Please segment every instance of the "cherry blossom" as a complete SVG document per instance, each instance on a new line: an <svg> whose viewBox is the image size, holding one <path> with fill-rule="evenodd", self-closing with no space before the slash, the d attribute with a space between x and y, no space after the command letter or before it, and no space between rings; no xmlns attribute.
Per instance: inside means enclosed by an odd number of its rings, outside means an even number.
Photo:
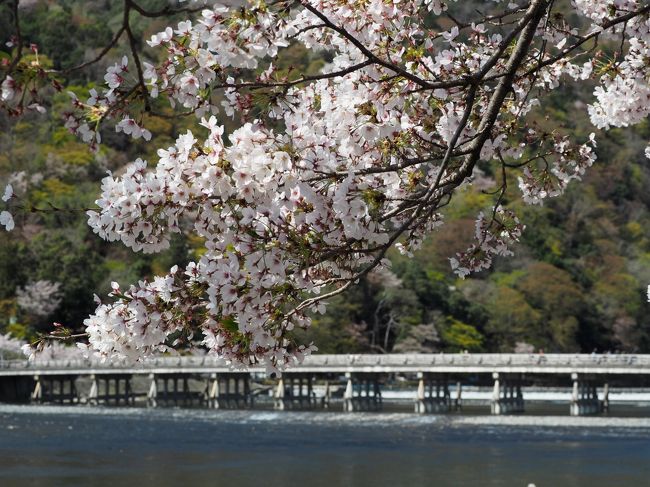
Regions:
<svg viewBox="0 0 650 487"><path fill-rule="evenodd" d="M151 140L151 132L148 130L140 126L132 119L128 117L126 117L116 125L116 132L123 132L128 135L131 135L132 139L137 139L141 137L147 141Z"/></svg>
<svg viewBox="0 0 650 487"><path fill-rule="evenodd" d="M18 356L22 355L23 346L27 343L14 337L7 333L8 334L0 334L0 353L4 357L3 352L9 352Z"/></svg>
<svg viewBox="0 0 650 487"><path fill-rule="evenodd" d="M38 317L45 318L52 314L59 306L62 300L60 293L61 283L44 280L38 280L27 284L23 287L18 288L16 292L16 297L18 306L25 311Z"/></svg>
<svg viewBox="0 0 650 487"><path fill-rule="evenodd" d="M3 202L6 202L10 200L14 194L13 186L9 183L5 186L5 190L2 199Z"/></svg>
<svg viewBox="0 0 650 487"><path fill-rule="evenodd" d="M1 211L0 214L0 225L3 225L7 231L10 231L14 229L15 225L12 214L7 211Z"/></svg>
<svg viewBox="0 0 650 487"><path fill-rule="evenodd" d="M119 64L115 64L107 69L106 74L104 78L106 83L111 89L115 89L121 86L124 81L124 74L128 72L127 65L128 67L128 59L125 55Z"/></svg>
<svg viewBox="0 0 650 487"><path fill-rule="evenodd" d="M1 90L0 94L0 98L4 101L9 101L13 99L15 95L16 91L16 84L14 80L11 76L7 76L4 81L0 85Z"/></svg>

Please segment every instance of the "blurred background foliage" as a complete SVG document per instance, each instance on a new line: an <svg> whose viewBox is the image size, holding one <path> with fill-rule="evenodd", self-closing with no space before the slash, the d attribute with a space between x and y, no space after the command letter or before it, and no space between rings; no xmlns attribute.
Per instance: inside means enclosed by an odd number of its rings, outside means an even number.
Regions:
<svg viewBox="0 0 650 487"><path fill-rule="evenodd" d="M391 252L392 268L375 271L348 292L331 300L326 314L316 316L313 327L303 334L315 341L321 352L506 352L515 351L578 352L605 351L650 352L650 310L645 290L650 281L650 166L642 151L650 138L650 124L646 121L635 128L598 133L598 161L581 183L572 184L564 196L548 201L544 207L529 207L517 201L516 180L510 181L511 194L507 203L518 212L527 229L512 258L497 260L493 268L460 281L451 273L448 258L467 247L473 236L475 216L494 202L483 190L494 183L491 166L485 164L472 184L460 191L445 212L446 225L426 241L412 260ZM70 100L66 94L51 91L46 114L31 114L16 120L0 114L0 183L13 173L24 171L22 196L27 206L40 210L17 214L17 231L0 233L0 333L10 332L18 338L29 338L58 322L77 329L94 309L93 294L105 297L113 280L125 285L165 272L174 264L182 265L200 255L201 239L190 235L176 237L169 252L153 256L133 253L126 248L100 240L88 229L84 212L98 196L100 180L109 170L119 174L127 163L140 155L155 164L155 153L189 128L196 130L193 117L144 119L154 136L153 143L135 142L107 127L102 132L104 144L96 155L66 131L60 118ZM91 58L108 42L121 22L121 3L104 0L23 1L22 26L25 38L39 46L39 55L58 68L71 67ZM593 87L569 85L551 96L530 119L540 127L569 134L575 140L584 140L593 129L585 115ZM36 317L17 305L17 291L35 281L61 283L57 309L48 317ZM103 62L65 78L68 89L83 97L122 54L119 46ZM299 46L289 47L279 68L285 73L317 72L328 59L315 56ZM154 60L161 52L150 50L143 41L170 23L166 18L135 26L146 59ZM6 6L0 6L0 42L3 47L12 31ZM140 3L155 10L161 1L147 0ZM220 117L229 132L235 122ZM161 101L157 110L171 112Z"/></svg>

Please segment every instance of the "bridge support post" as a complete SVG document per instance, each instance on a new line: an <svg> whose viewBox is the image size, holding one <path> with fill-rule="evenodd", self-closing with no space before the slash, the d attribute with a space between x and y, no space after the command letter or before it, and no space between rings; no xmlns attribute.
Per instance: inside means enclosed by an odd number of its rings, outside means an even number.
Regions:
<svg viewBox="0 0 650 487"><path fill-rule="evenodd" d="M610 412L609 411L609 385L610 384L606 383L604 385L603 392L602 411L606 413Z"/></svg>
<svg viewBox="0 0 650 487"><path fill-rule="evenodd" d="M99 380L98 387L98 403L108 406L110 406L114 396L111 392L111 380L109 376L102 375L97 379Z"/></svg>
<svg viewBox="0 0 650 487"><path fill-rule="evenodd" d="M351 374L346 374L347 381L346 386L343 397L344 401L343 408L344 408L344 412L348 412L354 410L352 409L353 389L353 384Z"/></svg>
<svg viewBox="0 0 650 487"><path fill-rule="evenodd" d="M382 409L382 401L381 390L377 374L354 374L346 373L348 380L344 396L343 406L344 412L379 411Z"/></svg>
<svg viewBox="0 0 650 487"><path fill-rule="evenodd" d="M597 414L602 411L602 406L597 395L597 389L594 381L587 377L580 377L578 373L573 373L571 376L573 382L571 403L570 408L570 412L571 416L580 416L584 415ZM607 390L607 395L610 393Z"/></svg>
<svg viewBox="0 0 650 487"><path fill-rule="evenodd" d="M79 402L79 397L78 392L76 386L76 376L68 376L66 381L64 378L64 382L67 382L67 392L64 393L63 400L68 402L70 404L74 404Z"/></svg>
<svg viewBox="0 0 650 487"><path fill-rule="evenodd" d="M499 378L499 373L493 373L494 384L493 387L493 392L491 404L491 413L494 415L498 415L502 414L501 403L500 401L501 397L501 384Z"/></svg>
<svg viewBox="0 0 650 487"><path fill-rule="evenodd" d="M459 380L456 384L456 390L455 394L454 407L456 411L458 411L462 409L462 384Z"/></svg>
<svg viewBox="0 0 650 487"><path fill-rule="evenodd" d="M87 404L92 405L98 405L98 382L97 378L95 374L91 374L90 378L91 382L91 385L87 399Z"/></svg>
<svg viewBox="0 0 650 487"><path fill-rule="evenodd" d="M494 381L492 401L491 402L491 413L494 415L499 415L524 412L524 401L521 386L521 375L508 376L494 372L493 377Z"/></svg>
<svg viewBox="0 0 650 487"><path fill-rule="evenodd" d="M151 373L149 376L150 384L149 389L147 395L147 406L155 409L158 405L157 398L158 393L157 384L157 380L155 374Z"/></svg>
<svg viewBox="0 0 650 487"><path fill-rule="evenodd" d="M134 404L134 397L132 393L131 386L131 375L125 375L116 377L116 404L119 406L122 401L126 407ZM121 391L120 385L124 385L123 386Z"/></svg>
<svg viewBox="0 0 650 487"><path fill-rule="evenodd" d="M31 401L37 403L41 403L43 398L43 391L41 379L41 376L35 374L34 379L34 383L35 383L33 392L31 394Z"/></svg>
<svg viewBox="0 0 650 487"><path fill-rule="evenodd" d="M206 400L208 408L217 408L217 398L219 395L219 383L218 379L217 374L213 373L209 376L206 388Z"/></svg>
<svg viewBox="0 0 650 487"><path fill-rule="evenodd" d="M418 373L419 380L417 393L415 401L415 412L421 414L447 413L451 408L451 399L446 375L437 375Z"/></svg>
<svg viewBox="0 0 650 487"><path fill-rule="evenodd" d="M52 402L62 404L73 404L79 401L75 381L77 376L71 375L59 375L55 376L49 375L48 376L34 375L35 386L31 396L32 401L38 403Z"/></svg>
<svg viewBox="0 0 650 487"><path fill-rule="evenodd" d="M284 399L285 395L285 390L284 379L281 377L278 382L275 394L274 401L274 409L280 410L284 410L286 406Z"/></svg>
<svg viewBox="0 0 650 487"><path fill-rule="evenodd" d="M331 400L331 390L329 381L330 380L326 381L324 395L322 401L323 410L324 409L329 409Z"/></svg>

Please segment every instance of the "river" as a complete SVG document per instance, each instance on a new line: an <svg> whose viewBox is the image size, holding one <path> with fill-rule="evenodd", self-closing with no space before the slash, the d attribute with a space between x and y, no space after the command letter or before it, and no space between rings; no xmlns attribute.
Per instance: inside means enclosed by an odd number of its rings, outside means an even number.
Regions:
<svg viewBox="0 0 650 487"><path fill-rule="evenodd" d="M650 485L650 418L589 418L518 416L497 417L468 415L444 416L419 416L409 413L357 413L194 410L0 405L0 486L204 486L360 486L482 486L553 487L574 486L597 487Z"/></svg>

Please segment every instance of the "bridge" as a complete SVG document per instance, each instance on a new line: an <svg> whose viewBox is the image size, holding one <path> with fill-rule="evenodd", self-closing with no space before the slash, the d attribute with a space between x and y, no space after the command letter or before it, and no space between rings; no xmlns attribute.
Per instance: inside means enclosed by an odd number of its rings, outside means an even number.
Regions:
<svg viewBox="0 0 650 487"><path fill-rule="evenodd" d="M249 408L265 394L272 395L275 409L300 409L331 408L338 398L345 412L382 410L382 388L393 379L400 378L404 384L412 384L414 408L417 413L442 413L461 406L463 384L489 385L492 389L490 408L493 414L517 413L524 410L523 388L535 384L559 385L571 390L570 413L574 415L595 414L609 409L610 385L643 385L650 376L650 355L592 354L437 354L334 355L319 354L306 357L303 363L292 367L279 378L266 377L264 368L253 366L245 370L236 370L223 360L210 356L164 356L150 359L136 366L83 360L33 361L0 361L0 402L15 402L124 405L146 404L151 407L167 405L224 408Z"/></svg>

